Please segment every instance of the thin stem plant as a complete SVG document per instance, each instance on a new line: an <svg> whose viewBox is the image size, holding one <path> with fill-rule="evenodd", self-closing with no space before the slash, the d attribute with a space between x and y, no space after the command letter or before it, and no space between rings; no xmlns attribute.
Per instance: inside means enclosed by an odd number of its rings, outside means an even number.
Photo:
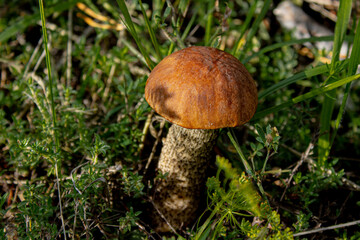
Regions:
<svg viewBox="0 0 360 240"><path fill-rule="evenodd" d="M51 66L50 55L48 47L48 40L46 28L45 17L44 9L43 0L39 0L40 13L42 25L43 39L44 47L46 55L46 64L48 72L49 84L48 88L49 87L51 106L52 121L53 129L52 134L53 132L53 136L55 143L55 153L56 153L54 166L55 168L55 172L58 191L59 204L60 212L60 216L62 224L64 239L66 239L65 223L64 220L62 206L61 191L59 177L58 163L59 164L58 153L60 148L60 144L57 132L56 114L53 90L53 79L51 73Z"/></svg>

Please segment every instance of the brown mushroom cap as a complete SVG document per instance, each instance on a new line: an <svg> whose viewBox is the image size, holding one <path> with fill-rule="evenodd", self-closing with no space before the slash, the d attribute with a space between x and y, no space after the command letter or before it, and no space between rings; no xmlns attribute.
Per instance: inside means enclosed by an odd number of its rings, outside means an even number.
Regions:
<svg viewBox="0 0 360 240"><path fill-rule="evenodd" d="M233 56L223 51L214 48L198 46L183 49L172 54L164 58L152 71L147 81L145 89L145 97L150 106L159 114L171 122L185 128L196 129L213 129L238 126L243 124L250 120L256 111L257 103L257 90L254 80L241 62Z"/></svg>

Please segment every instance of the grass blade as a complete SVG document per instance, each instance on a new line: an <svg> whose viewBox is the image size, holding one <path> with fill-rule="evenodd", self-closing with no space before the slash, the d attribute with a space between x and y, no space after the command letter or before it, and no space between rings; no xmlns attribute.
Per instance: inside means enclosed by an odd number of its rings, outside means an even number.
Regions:
<svg viewBox="0 0 360 240"><path fill-rule="evenodd" d="M335 28L334 40L333 53L331 64L331 70L335 72L336 64L339 60L340 52L342 44L343 44L347 28L350 19L352 7L352 0L342 0L344 1L340 1L338 16Z"/></svg>
<svg viewBox="0 0 360 240"><path fill-rule="evenodd" d="M326 161L330 151L330 131L332 115L335 104L336 91L330 91L325 95L324 104L323 102L320 118L320 136L318 142L318 158L320 162ZM332 60L330 66L330 75L324 84L329 80L333 81L336 80L332 77L338 69L337 66L339 59L341 47L343 43L350 18L352 6L352 0L345 0L340 2L338 17L335 28L334 41L333 53Z"/></svg>
<svg viewBox="0 0 360 240"><path fill-rule="evenodd" d="M298 81L306 78L310 78L317 75L323 74L327 72L328 72L328 67L325 65L321 65L309 70L303 71L292 76L275 84L263 91L259 93L259 97L258 95L259 100L269 95L278 90Z"/></svg>
<svg viewBox="0 0 360 240"><path fill-rule="evenodd" d="M245 53L246 53L248 49L255 34L256 34L261 22L267 13L272 1L270 0L266 0L264 3L264 4L260 13L255 20L255 21L250 29L250 30L246 38L245 46L244 46L243 50L238 58L238 59L242 60Z"/></svg>
<svg viewBox="0 0 360 240"><path fill-rule="evenodd" d="M121 41L129 50L133 54L138 58L138 60L142 62L142 64L147 65L146 61L143 55L136 49L132 43L133 42L128 41L125 39L121 39Z"/></svg>
<svg viewBox="0 0 360 240"><path fill-rule="evenodd" d="M50 54L48 48L48 41L45 20L45 16L44 11L43 0L39 0L39 4L43 36L43 41L46 57L46 64L48 72L50 94L51 108L52 115L53 131L55 143L55 152L58 153L60 146L59 139L57 134L56 121L56 116L54 99L53 94L53 84L51 70ZM55 172L58 191L59 204L60 212L60 216L62 224L64 239L66 240L66 233L64 219L62 209L61 192L60 188L59 175L58 166L59 162L57 161L59 160L56 156L55 161Z"/></svg>
<svg viewBox="0 0 360 240"><path fill-rule="evenodd" d="M282 42L267 46L263 48L259 51L246 58L242 61L244 64L248 62L252 59L256 57L266 53L282 47L285 46L297 44L301 44L309 42L331 41L333 41L334 36L323 36L319 37L313 37L301 39L296 39L284 42Z"/></svg>
<svg viewBox="0 0 360 240"><path fill-rule="evenodd" d="M211 31L212 27L213 19L214 1L215 0L210 0L208 4L207 20L206 24L205 33L205 39L204 37L205 46L209 46L210 42Z"/></svg>
<svg viewBox="0 0 360 240"><path fill-rule="evenodd" d="M146 13L141 0L139 0L139 2L141 9L146 25L147 28L153 45L155 49L157 56L158 59L156 60L160 61L162 59L162 55L160 51L159 43L158 42L154 31L153 28L152 28L148 18L147 17Z"/></svg>
<svg viewBox="0 0 360 240"><path fill-rule="evenodd" d="M188 35L196 19L198 12L198 8L195 8L195 9L191 18L189 22L186 27L181 36L181 40L184 41Z"/></svg>
<svg viewBox="0 0 360 240"><path fill-rule="evenodd" d="M355 74L357 70L360 63L360 18L357 25L357 28L355 34L354 42L350 58L348 67L347 76L350 76ZM348 83L344 92L344 95L342 101L336 120L335 124L335 128L331 138L329 149L327 153L329 153L331 147L332 147L344 113L345 112L345 108L348 97L349 96L351 83Z"/></svg>
<svg viewBox="0 0 360 240"><path fill-rule="evenodd" d="M357 28L355 33L354 42L350 58L350 60L348 68L348 76L355 74L357 70L360 63L360 18L357 24Z"/></svg>
<svg viewBox="0 0 360 240"><path fill-rule="evenodd" d="M124 20L123 18L119 16L121 20L127 28L130 33L134 39L141 53L145 59L146 62L149 69L152 70L154 66L154 64L151 60L148 53L146 52L141 43L138 35L136 31L135 27L133 23L127 7L124 0L117 0L119 7L124 16Z"/></svg>
<svg viewBox="0 0 360 240"><path fill-rule="evenodd" d="M329 152L330 138L330 133L331 121L334 108L335 104L336 95L336 91L332 90L325 95L324 101L322 105L320 119L320 135L318 141L318 158L320 162L324 162L327 158L328 152Z"/></svg>
<svg viewBox="0 0 360 240"><path fill-rule="evenodd" d="M53 94L53 83L51 67L50 55L48 47L48 41L46 28L45 21L45 17L43 5L43 1L39 0L40 11L42 27L43 37L43 41L45 52L46 66L48 71L49 85L50 98L51 106L52 117L53 129L54 138L55 142L56 150L57 151L59 147L59 141L57 136L56 121L56 116L54 99Z"/></svg>
<svg viewBox="0 0 360 240"><path fill-rule="evenodd" d="M237 42L232 51L232 55L234 55L237 59L240 55L239 51L241 46L241 41L250 23L250 22L254 15L256 8L258 0L255 0L254 4L253 2L252 4L248 14L247 15L245 20L241 27L240 31L240 35Z"/></svg>
<svg viewBox="0 0 360 240"><path fill-rule="evenodd" d="M360 78L360 74L357 74L337 81L329 84L325 86L313 90L307 93L294 98L284 103L264 110L256 113L252 119L252 121L262 118L267 115L273 113L274 113L286 108L303 101L318 96L318 95L326 93L343 85L351 82L359 78Z"/></svg>
<svg viewBox="0 0 360 240"><path fill-rule="evenodd" d="M263 48L259 51L246 58L242 61L243 64L247 63L252 59L256 57L266 53L282 47L285 46L297 44L301 44L309 42L314 42L329 41L333 41L334 37L333 35L329 36L313 37L301 39L296 39L284 42L282 42L267 46ZM353 36L347 36L349 35L345 36L345 40L349 42L353 42L354 38Z"/></svg>
<svg viewBox="0 0 360 240"><path fill-rule="evenodd" d="M227 133L228 136L236 150L239 155L242 162L244 166L247 173L252 177L254 177L253 169L251 167L247 161L246 158L242 152L240 147L236 141L234 136L236 135L231 130L230 128Z"/></svg>

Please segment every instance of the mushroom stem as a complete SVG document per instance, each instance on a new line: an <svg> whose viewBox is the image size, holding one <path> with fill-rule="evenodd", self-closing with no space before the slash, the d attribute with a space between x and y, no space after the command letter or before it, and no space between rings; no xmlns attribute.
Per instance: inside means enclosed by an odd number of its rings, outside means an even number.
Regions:
<svg viewBox="0 0 360 240"><path fill-rule="evenodd" d="M213 146L218 135L218 130L187 129L174 124L170 128L161 153L158 165L158 170L163 174L168 173L166 179L157 180L154 196L154 201L155 205L175 230L190 224L196 219L201 197L205 189L206 184L209 161L211 159ZM157 231L164 232L170 231L170 228L160 216L156 214L154 221Z"/></svg>

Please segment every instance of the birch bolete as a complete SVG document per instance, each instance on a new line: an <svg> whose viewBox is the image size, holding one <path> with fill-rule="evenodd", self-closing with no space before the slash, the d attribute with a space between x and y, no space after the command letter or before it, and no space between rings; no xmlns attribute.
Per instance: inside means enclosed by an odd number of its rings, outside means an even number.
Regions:
<svg viewBox="0 0 360 240"><path fill-rule="evenodd" d="M172 123L162 149L158 164L158 170L163 174L168 174L165 180L157 180L153 199L157 212L161 212L163 216L152 216L157 231L170 231L169 224L176 229L184 227L192 223L197 217L196 213L199 206L201 193L205 191L209 162L213 154L212 150L220 128L240 126L250 120L256 111L257 103L257 90L254 80L241 62L228 53L214 48L195 46L180 50L164 58L153 70L149 76L145 89L145 97L150 106L159 114Z"/></svg>

